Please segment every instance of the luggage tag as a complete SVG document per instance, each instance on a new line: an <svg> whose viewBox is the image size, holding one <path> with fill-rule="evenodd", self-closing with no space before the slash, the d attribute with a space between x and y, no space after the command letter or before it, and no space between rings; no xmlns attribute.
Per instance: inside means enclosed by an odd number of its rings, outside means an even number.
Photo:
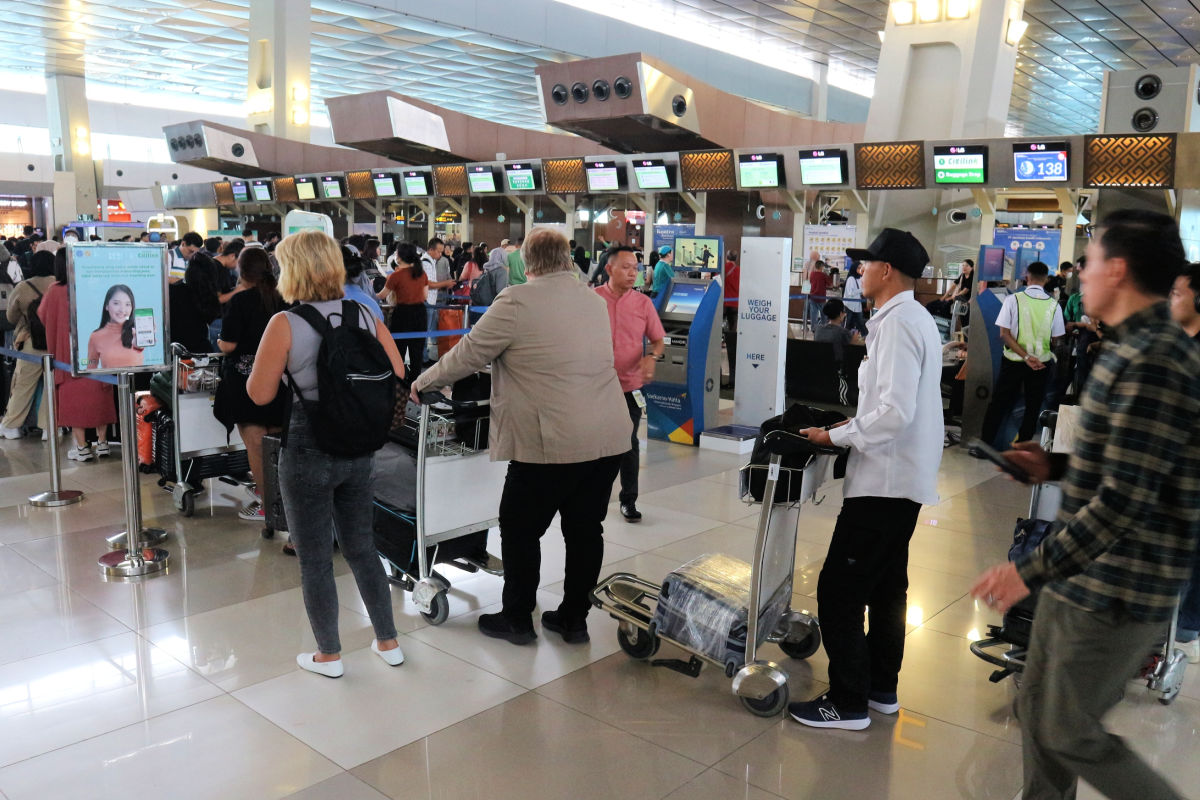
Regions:
<svg viewBox="0 0 1200 800"><path fill-rule="evenodd" d="M635 401L639 408L644 411L646 408L646 401L644 396L640 389L635 389L632 393Z"/></svg>

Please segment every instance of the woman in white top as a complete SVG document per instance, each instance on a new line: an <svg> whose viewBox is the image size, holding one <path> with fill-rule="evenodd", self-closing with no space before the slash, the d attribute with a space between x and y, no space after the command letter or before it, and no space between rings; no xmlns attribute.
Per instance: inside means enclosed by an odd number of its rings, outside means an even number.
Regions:
<svg viewBox="0 0 1200 800"><path fill-rule="evenodd" d="M843 302L846 310L845 328L856 330L864 337L869 333L865 323L862 296L862 285L858 262L852 262L848 270L842 293Z"/></svg>

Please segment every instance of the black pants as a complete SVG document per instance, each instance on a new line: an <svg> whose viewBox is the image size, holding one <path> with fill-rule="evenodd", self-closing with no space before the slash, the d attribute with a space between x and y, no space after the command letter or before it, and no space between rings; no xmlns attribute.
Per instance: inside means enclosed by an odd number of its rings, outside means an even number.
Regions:
<svg viewBox="0 0 1200 800"><path fill-rule="evenodd" d="M590 608L589 593L597 584L603 556L603 527L613 483L617 475L622 456L616 455L591 461L567 464L534 464L510 461L499 511L504 572L503 615L522 629L530 626L540 577L540 540L557 512L562 517L560 522L566 546L564 597L558 610L566 620L583 620Z"/></svg>
<svg viewBox="0 0 1200 800"><path fill-rule="evenodd" d="M640 452L638 433L642 412L634 397L632 392L625 392L625 398L633 426L631 437L631 449L620 457L620 484L619 501L622 505L635 503L638 497L639 456Z"/></svg>
<svg viewBox="0 0 1200 800"><path fill-rule="evenodd" d="M724 307L723 313L726 324L725 338L729 371L729 383L732 387L735 382L737 355L737 325L738 313L737 308L729 307Z"/></svg>
<svg viewBox="0 0 1200 800"><path fill-rule="evenodd" d="M906 618L908 546L920 511L919 503L906 499L867 497L845 499L818 582L818 606L824 645L829 659L830 697L837 707L850 711L866 711L869 691L895 692L903 656ZM869 606L869 634L863 633L864 610Z"/></svg>
<svg viewBox="0 0 1200 800"><path fill-rule="evenodd" d="M1031 439L1036 428L1038 416L1044 400L1047 382L1051 373L1050 369L1034 370L1024 362L1017 362L1004 358L1001 363L1000 373L985 415L981 436L985 443L996 446L995 439L1001 427L1011 412L1018 396L1024 394L1024 413L1016 441L1026 441Z"/></svg>
<svg viewBox="0 0 1200 800"><path fill-rule="evenodd" d="M426 306L422 304L407 304L395 306L390 321L390 330L394 333L415 333L426 332L428 325ZM409 365L405 377L410 383L420 374L424 365L425 338L396 339L396 343L402 359L407 355Z"/></svg>

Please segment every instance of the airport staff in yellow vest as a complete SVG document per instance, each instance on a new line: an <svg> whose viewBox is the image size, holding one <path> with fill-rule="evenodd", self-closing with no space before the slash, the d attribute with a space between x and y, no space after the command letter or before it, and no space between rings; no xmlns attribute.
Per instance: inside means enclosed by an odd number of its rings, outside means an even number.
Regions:
<svg viewBox="0 0 1200 800"><path fill-rule="evenodd" d="M1003 423L1011 413L1016 400L1023 392L1025 407L1016 441L1026 441L1032 438L1043 401L1054 358L1052 345L1066 333L1061 307L1044 289L1048 274L1048 265L1039 261L1028 265L1025 291L1011 295L1005 299L996 321L1004 345L1003 358L998 379L983 423L982 440L995 445L995 439ZM1006 442L998 444L1002 449Z"/></svg>

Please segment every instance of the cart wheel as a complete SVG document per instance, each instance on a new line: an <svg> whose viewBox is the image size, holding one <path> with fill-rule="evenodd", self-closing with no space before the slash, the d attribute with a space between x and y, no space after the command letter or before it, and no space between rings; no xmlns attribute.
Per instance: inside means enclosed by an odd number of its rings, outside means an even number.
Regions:
<svg viewBox="0 0 1200 800"><path fill-rule="evenodd" d="M449 605L446 593L444 591L436 593L431 602L431 610L429 613L421 612L421 616L431 625L437 626L443 623L447 620L449 612Z"/></svg>
<svg viewBox="0 0 1200 800"><path fill-rule="evenodd" d="M261 532L262 539L273 539L275 535L275 531L273 527L269 526L264 526Z"/></svg>
<svg viewBox="0 0 1200 800"><path fill-rule="evenodd" d="M193 492L187 492L182 495L180 503L180 510L184 517L192 517L195 512L195 500Z"/></svg>
<svg viewBox="0 0 1200 800"><path fill-rule="evenodd" d="M785 684L760 700L744 697L739 698L744 707L753 714L763 717L771 717L775 716L785 709L788 703L789 697L789 688Z"/></svg>
<svg viewBox="0 0 1200 800"><path fill-rule="evenodd" d="M819 650L822 640L820 629L815 625L810 628L808 635L799 640L783 640L779 642L779 647L788 657L799 660L803 660L809 658Z"/></svg>
<svg viewBox="0 0 1200 800"><path fill-rule="evenodd" d="M660 640L646 631L636 628L632 638L626 632L624 628L619 626L617 636L619 645L626 654L635 659L643 660L651 658L659 649Z"/></svg>

